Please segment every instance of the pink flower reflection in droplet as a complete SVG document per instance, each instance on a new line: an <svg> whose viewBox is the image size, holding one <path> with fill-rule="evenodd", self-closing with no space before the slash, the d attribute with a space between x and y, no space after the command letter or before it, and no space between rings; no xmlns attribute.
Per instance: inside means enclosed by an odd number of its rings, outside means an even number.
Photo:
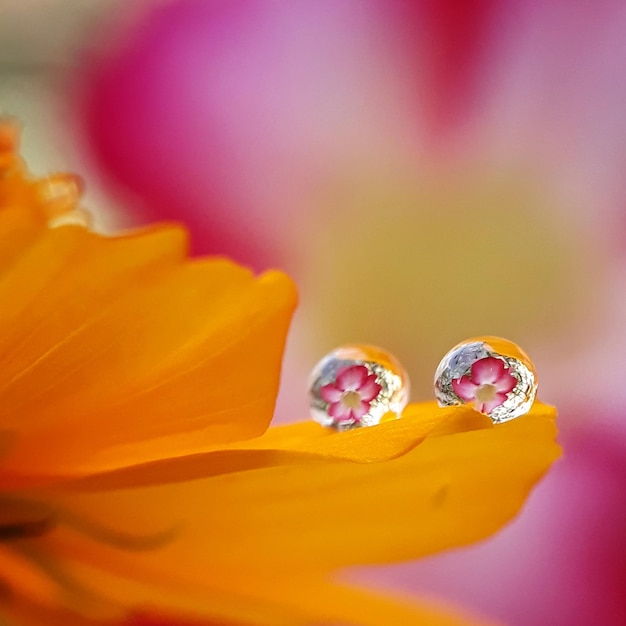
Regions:
<svg viewBox="0 0 626 626"><path fill-rule="evenodd" d="M474 402L475 408L479 411L488 414L506 401L508 393L514 389L518 381L509 371L503 360L495 357L487 357L477 361L471 366L470 376L466 375L459 379L452 379L452 386L456 395L467 402Z"/></svg>
<svg viewBox="0 0 626 626"><path fill-rule="evenodd" d="M338 371L335 382L323 386L320 390L321 397L329 404L328 413L338 424L359 423L370 409L372 401L377 397L382 388L380 384L376 382L376 374L370 374L366 366L362 365L345 366Z"/></svg>

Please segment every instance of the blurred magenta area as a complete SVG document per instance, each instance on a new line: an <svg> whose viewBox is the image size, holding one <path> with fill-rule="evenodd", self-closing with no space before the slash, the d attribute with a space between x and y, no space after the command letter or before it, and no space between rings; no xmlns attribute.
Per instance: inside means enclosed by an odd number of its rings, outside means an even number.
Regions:
<svg viewBox="0 0 626 626"><path fill-rule="evenodd" d="M541 399L559 405L566 457L531 500L519 520L489 543L430 561L353 574L378 584L437 595L513 624L626 624L625 576L626 549L623 487L626 452L626 395L622 363L626 348L626 263L624 230L626 201L626 4L609 0L576 3L508 1L292 0L286 3L257 0L179 0L143 4L140 12L119 4L86 39L69 95L73 124L84 151L135 222L176 219L188 223L196 253L226 254L259 270L273 265L287 269L298 281L302 300L287 351L277 421L297 420L307 415L307 376L314 362L337 345L352 342L377 343L395 354L410 372L414 400L431 399L433 371L442 355L456 342L475 335L503 335L522 345L532 356L539 373Z"/></svg>

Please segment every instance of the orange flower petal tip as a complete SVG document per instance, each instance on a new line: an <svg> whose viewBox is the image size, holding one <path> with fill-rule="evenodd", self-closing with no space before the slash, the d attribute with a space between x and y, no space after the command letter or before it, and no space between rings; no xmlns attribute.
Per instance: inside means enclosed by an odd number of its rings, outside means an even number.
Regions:
<svg viewBox="0 0 626 626"><path fill-rule="evenodd" d="M13 167L21 161L18 154L19 145L21 133L19 124L10 118L0 118L0 173Z"/></svg>
<svg viewBox="0 0 626 626"><path fill-rule="evenodd" d="M19 124L15 121L9 118L0 118L0 156L7 153L13 153L17 152L21 133Z"/></svg>
<svg viewBox="0 0 626 626"><path fill-rule="evenodd" d="M79 205L84 183L77 175L57 174L39 180L32 178L21 161L0 179L0 296L6 304L0 312L0 324L9 331L0 336L0 400L12 417L5 425L11 444L0 461L5 481L10 473L26 482L36 475L42 482L205 451L215 446L259 436L265 431L273 414L285 339L296 300L296 289L289 276L274 270L256 277L249 270L223 258L187 259L186 235L181 228L168 226L146 228L121 236L102 236L88 230L89 216ZM7 154L16 147L17 129L11 122L0 124Z"/></svg>

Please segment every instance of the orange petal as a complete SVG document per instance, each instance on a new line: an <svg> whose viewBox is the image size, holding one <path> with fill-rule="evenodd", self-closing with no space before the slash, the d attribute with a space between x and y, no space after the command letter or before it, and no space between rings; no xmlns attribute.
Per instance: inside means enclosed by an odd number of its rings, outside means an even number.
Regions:
<svg viewBox="0 0 626 626"><path fill-rule="evenodd" d="M17 258L41 236L45 231L47 223L44 217L36 211L29 212L19 208L11 207L0 210L0 278L12 268Z"/></svg>
<svg viewBox="0 0 626 626"><path fill-rule="evenodd" d="M56 174L40 179L32 178L18 152L19 138L19 125L13 121L2 118L0 122L0 211L19 211L24 218L36 216L43 226L50 220L59 218L64 214L74 212L79 208L78 204L83 188L82 181L78 176L66 174Z"/></svg>
<svg viewBox="0 0 626 626"><path fill-rule="evenodd" d="M106 618L102 619L77 613L65 605L67 590L63 588L45 572L41 570L33 560L21 554L19 549L12 549L3 544L0 548L0 580L2 580L2 593L0 605L0 623L21 626L123 626L117 622Z"/></svg>
<svg viewBox="0 0 626 626"><path fill-rule="evenodd" d="M446 607L388 597L338 584L308 573L292 576L287 572L254 569L251 563L231 564L230 568L205 567L201 579L193 569L175 573L149 566L135 555L112 562L107 570L93 567L94 552L88 551L82 555L72 552L72 556L82 556L82 560L71 563L66 568L71 577L80 581L86 591L91 590L117 606L153 608L153 612L180 616L184 625L188 622L201 626L203 618L211 623L238 626L261 626L326 624L330 625L351 624L365 626L387 626L391 624L405 624L431 626L486 626L486 622L471 618Z"/></svg>
<svg viewBox="0 0 626 626"><path fill-rule="evenodd" d="M19 124L11 118L2 117L0 120L0 172L3 176L0 179L0 190L3 186L2 182L6 177L7 171L15 167L16 163L19 159L17 152L19 147L20 131Z"/></svg>
<svg viewBox="0 0 626 626"><path fill-rule="evenodd" d="M272 450L288 450L306 453L321 457L350 460L361 463L378 462L395 458L411 450L436 429L444 428L446 424L452 424L454 430L491 427L491 422L468 406L440 408L433 402L408 404L401 418L382 423L375 428L360 428L342 432L329 428L324 428L312 421L273 428L268 430L263 436L252 441L235 445L239 448L248 448Z"/></svg>
<svg viewBox="0 0 626 626"><path fill-rule="evenodd" d="M179 614L168 613L160 610L149 610L145 609L137 612L132 613L125 619L115 626L248 626L242 622L224 621L221 618L219 622L212 619L183 616Z"/></svg>
<svg viewBox="0 0 626 626"><path fill-rule="evenodd" d="M222 445L203 453L176 458L168 458L111 471L87 475L80 480L80 489L97 490L123 488L189 480L234 472L275 466L322 462L328 460L342 460L360 463L372 463L394 459L413 449L429 435L433 436L482 428L492 428L493 424L487 417L466 406L439 408L434 401L408 405L401 419L389 421L372 428L356 429L344 432L324 428L310 420L305 422L271 428L258 438ZM32 485L37 482L27 475L19 477L14 476L9 480L13 484ZM536 414L553 410L537 402L533 410ZM57 476L56 482L74 481L81 476ZM53 477L49 476L47 482L52 482Z"/></svg>
<svg viewBox="0 0 626 626"><path fill-rule="evenodd" d="M0 616L3 620L2 624L14 626L124 626L123 623L86 617L70 610L56 606L51 606L39 604L19 595L11 595L0 607Z"/></svg>
<svg viewBox="0 0 626 626"><path fill-rule="evenodd" d="M555 438L554 410L540 405L527 416L493 427L457 431L447 422L407 453L388 462L366 464L328 458L312 461L308 454L293 453L291 463L201 478L198 464L187 474L183 465L178 482L89 493L89 483L83 484L84 493L71 492L71 485L66 485L67 493L58 496L60 509L72 512L69 519L93 520L110 529L139 537L174 531L176 539L155 552L133 556L172 574L194 571L200 581L206 568L221 570L241 561L263 570L326 571L345 565L392 562L417 558L477 541L492 534L517 513L531 489L561 452Z"/></svg>
<svg viewBox="0 0 626 626"><path fill-rule="evenodd" d="M436 432L451 432L492 427L491 421L468 406L440 408L433 402L411 404L406 407L402 419L389 421L378 425L375 430L368 428L339 432L309 421L272 428L257 438L212 447L203 453L188 454L183 457L170 457L111 470L90 472L90 468L73 468L72 472L38 475L32 467L22 468L18 466L18 473L5 473L0 479L0 485L7 489L31 486L42 483L63 482L83 477L82 486L92 489L110 489L120 486L155 484L272 466L328 459L341 459L361 463L379 462L396 458L418 445L426 435ZM4 449L13 444L13 439L9 438ZM538 402L533 410L539 412L541 406Z"/></svg>
<svg viewBox="0 0 626 626"><path fill-rule="evenodd" d="M30 473L53 474L117 467L144 461L200 451L219 443L256 436L264 431L272 415L285 335L296 297L290 279L275 271L257 279L243 268L222 259L183 262L184 242L178 229L159 229L127 237L105 238L72 226L49 230L17 258L0 283L0 323L6 331L0 338L0 395L6 427L18 433L13 447L3 460L4 475L28 467Z"/></svg>

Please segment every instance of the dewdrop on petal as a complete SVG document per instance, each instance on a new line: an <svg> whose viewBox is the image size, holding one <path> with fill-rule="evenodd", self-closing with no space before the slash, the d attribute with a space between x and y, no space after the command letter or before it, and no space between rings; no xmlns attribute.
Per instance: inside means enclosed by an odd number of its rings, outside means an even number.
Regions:
<svg viewBox="0 0 626 626"><path fill-rule="evenodd" d="M341 346L324 357L314 368L311 375L309 389L311 413L314 420L325 426L335 427L340 430L378 425L383 419L394 419L400 416L408 401L409 391L409 381L405 370L393 356L377 347L359 344Z"/></svg>
<svg viewBox="0 0 626 626"><path fill-rule="evenodd" d="M505 339L487 336L470 339L459 344L453 348L443 357L436 371L434 383L435 394L441 406L473 404L474 408L490 417L494 423L505 422L518 417L528 412L533 404L537 389L537 376L534 366L526 353L514 343Z"/></svg>

